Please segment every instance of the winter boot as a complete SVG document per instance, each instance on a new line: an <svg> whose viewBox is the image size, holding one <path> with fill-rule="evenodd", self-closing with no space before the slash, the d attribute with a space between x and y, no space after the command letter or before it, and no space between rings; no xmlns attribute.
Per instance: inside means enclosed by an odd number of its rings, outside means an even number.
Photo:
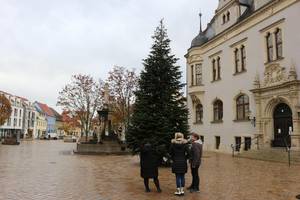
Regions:
<svg viewBox="0 0 300 200"><path fill-rule="evenodd" d="M181 189L179 188L177 188L176 192L174 194L178 196L182 195L181 194Z"/></svg>
<svg viewBox="0 0 300 200"><path fill-rule="evenodd" d="M182 188L184 187L180 188L180 195L184 195L184 188Z"/></svg>

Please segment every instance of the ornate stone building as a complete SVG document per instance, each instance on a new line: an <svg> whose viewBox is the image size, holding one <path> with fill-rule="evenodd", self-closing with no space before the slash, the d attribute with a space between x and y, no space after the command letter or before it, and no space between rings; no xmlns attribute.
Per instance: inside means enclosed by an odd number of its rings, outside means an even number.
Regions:
<svg viewBox="0 0 300 200"><path fill-rule="evenodd" d="M266 147L281 147L287 145L294 147L300 147L300 80L300 39L299 34L300 28L297 21L300 17L300 0L219 0L219 5L213 18L204 31L200 24L200 32L193 40L186 56L187 61L188 105L190 112L190 117L189 121L192 131L199 133L204 141L204 149L227 152L231 152L231 144L243 144L242 149L247 150L254 147L256 142Z"/></svg>

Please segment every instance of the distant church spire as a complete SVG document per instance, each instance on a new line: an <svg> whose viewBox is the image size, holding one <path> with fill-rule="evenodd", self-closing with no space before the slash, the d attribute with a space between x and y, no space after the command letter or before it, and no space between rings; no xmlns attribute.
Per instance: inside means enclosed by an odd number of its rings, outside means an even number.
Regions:
<svg viewBox="0 0 300 200"><path fill-rule="evenodd" d="M200 19L200 33L202 33L202 13L200 11L199 15Z"/></svg>

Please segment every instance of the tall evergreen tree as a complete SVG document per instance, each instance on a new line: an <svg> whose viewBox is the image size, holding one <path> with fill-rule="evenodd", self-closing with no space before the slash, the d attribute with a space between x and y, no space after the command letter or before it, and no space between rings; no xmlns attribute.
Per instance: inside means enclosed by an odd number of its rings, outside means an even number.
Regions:
<svg viewBox="0 0 300 200"><path fill-rule="evenodd" d="M182 90L184 86L180 81L182 74L179 67L176 64L178 60L175 56L171 54L170 41L167 34L167 31L162 20L156 29L153 37L154 43L151 49L150 53L143 63L144 67L139 80L139 86L136 92L136 101L134 107L134 111L126 137L129 148L135 153L139 152L141 144L148 142L152 144L165 156L170 145L170 141L173 137L175 132L188 133L188 111L186 107L186 98L184 98Z"/></svg>

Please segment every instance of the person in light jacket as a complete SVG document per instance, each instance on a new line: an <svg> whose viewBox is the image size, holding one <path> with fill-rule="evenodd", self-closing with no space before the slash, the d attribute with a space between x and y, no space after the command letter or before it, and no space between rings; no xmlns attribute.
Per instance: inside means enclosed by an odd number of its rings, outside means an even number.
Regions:
<svg viewBox="0 0 300 200"><path fill-rule="evenodd" d="M174 194L179 196L184 195L185 179L185 173L186 175L188 168L187 170L188 148L187 141L182 133L175 133L175 138L171 140L170 155L171 155L172 165L172 171L176 176L176 183L177 189L175 193Z"/></svg>

